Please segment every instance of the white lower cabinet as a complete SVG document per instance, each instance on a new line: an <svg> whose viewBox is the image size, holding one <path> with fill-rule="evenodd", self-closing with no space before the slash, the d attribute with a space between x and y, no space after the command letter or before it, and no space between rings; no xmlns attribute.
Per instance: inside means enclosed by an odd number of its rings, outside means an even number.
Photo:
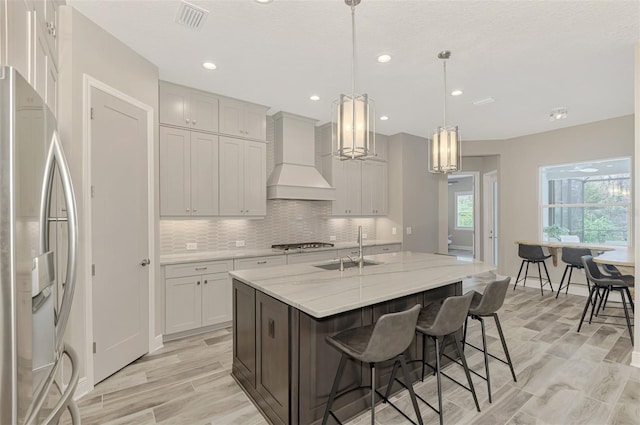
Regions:
<svg viewBox="0 0 640 425"><path fill-rule="evenodd" d="M275 256L255 257L251 258L241 259L234 260L234 270L253 269L263 267L268 267L287 264L287 260L285 255L273 255Z"/></svg>
<svg viewBox="0 0 640 425"><path fill-rule="evenodd" d="M401 243L393 243L395 244L380 245L370 246L364 247L364 254L367 255L381 254L401 251Z"/></svg>
<svg viewBox="0 0 640 425"><path fill-rule="evenodd" d="M231 294L231 283L227 272L233 269L233 260L220 261L172 265L166 266L165 273L165 334L170 334L227 322L231 320L232 307Z"/></svg>
<svg viewBox="0 0 640 425"><path fill-rule="evenodd" d="M337 250L328 250L326 251L311 252L305 253L287 254L287 264L313 263L316 262L329 261L333 260L337 258Z"/></svg>

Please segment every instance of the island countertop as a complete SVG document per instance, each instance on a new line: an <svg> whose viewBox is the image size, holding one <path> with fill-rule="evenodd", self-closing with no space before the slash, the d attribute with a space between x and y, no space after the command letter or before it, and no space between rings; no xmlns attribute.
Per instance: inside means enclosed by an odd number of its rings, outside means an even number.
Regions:
<svg viewBox="0 0 640 425"><path fill-rule="evenodd" d="M452 256L410 252L406 251L386 254L368 255L364 259L381 263L374 265L367 265L361 271L358 267L348 268L342 272L338 270L325 270L314 266L315 263L280 266L251 270L240 270L229 272L232 277L315 318L321 318L382 302L461 281L465 278L493 270L495 267L474 259L460 259Z"/></svg>

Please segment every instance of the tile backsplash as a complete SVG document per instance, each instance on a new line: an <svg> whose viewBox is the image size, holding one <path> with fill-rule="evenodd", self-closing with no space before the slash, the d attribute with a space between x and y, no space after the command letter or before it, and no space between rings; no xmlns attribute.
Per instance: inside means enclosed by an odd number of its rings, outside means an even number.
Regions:
<svg viewBox="0 0 640 425"><path fill-rule="evenodd" d="M331 201L268 200L267 205L267 216L263 219L245 219L239 218L200 220L160 220L160 246L161 254L170 254L186 252L186 244L196 242L199 251L238 249L235 242L241 239L245 244L245 249L253 249L270 248L272 244L303 242L330 242L330 236L335 236L337 242L356 242L358 225L362 225L368 239L375 239L376 223L374 218L331 218Z"/></svg>

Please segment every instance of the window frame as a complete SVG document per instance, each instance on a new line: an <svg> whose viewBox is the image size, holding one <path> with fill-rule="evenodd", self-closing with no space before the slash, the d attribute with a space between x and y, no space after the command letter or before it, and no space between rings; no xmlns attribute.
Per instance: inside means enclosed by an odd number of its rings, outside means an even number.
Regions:
<svg viewBox="0 0 640 425"><path fill-rule="evenodd" d="M474 231L475 225L475 197L473 191L462 191L458 192L454 192L454 216L455 218L454 229L458 231ZM472 220L472 223L470 227L462 226L459 225L459 216L460 218L458 207L458 198L463 196L469 196L471 199L471 207L470 212Z"/></svg>

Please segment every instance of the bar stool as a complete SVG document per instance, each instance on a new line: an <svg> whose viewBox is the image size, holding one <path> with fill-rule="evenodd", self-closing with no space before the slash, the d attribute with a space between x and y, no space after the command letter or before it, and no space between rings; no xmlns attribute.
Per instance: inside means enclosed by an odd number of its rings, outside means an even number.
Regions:
<svg viewBox="0 0 640 425"><path fill-rule="evenodd" d="M406 359L403 353L407 350L413 340L417 321L422 306L418 304L412 308L402 312L386 314L381 316L374 325L368 325L343 331L333 336L326 338L327 343L342 353L341 358L324 414L322 424L326 424L331 415L338 423L342 424L331 409L335 399L349 392L363 387L353 388L337 396L337 392L341 378L348 360L352 359L369 364L371 375L371 425L375 424L375 397L376 393L410 421L415 424L408 416L389 401L387 396L381 394L375 388L375 363L393 360L400 363L417 418L419 425L423 424L406 363Z"/></svg>
<svg viewBox="0 0 640 425"><path fill-rule="evenodd" d="M520 279L520 276L525 262L527 265L523 279L523 286L526 286L526 278L534 276L528 276L528 268L530 263L537 264L539 275L541 294L544 295L543 290L544 285L540 267L541 262L544 267L547 278L546 280L549 284L553 293L553 288L546 265L545 260L551 257L551 255L545 255L540 245L535 245L519 244L519 257L523 259L521 266L514 284L514 291Z"/></svg>
<svg viewBox="0 0 640 425"><path fill-rule="evenodd" d="M484 353L485 370L486 376L482 376L472 370L471 372L483 379L487 382L489 404L492 403L491 383L490 378L488 356L509 365L514 382L517 382L517 380L508 350L497 312L503 304L511 277L506 277L505 279L491 282L487 285L483 294L474 291L473 296L464 330L463 346L468 345ZM494 318L507 361L488 353L486 338L485 325L483 317L490 317ZM468 322L469 317L480 322L481 326L483 349L479 348L466 341Z"/></svg>
<svg viewBox="0 0 640 425"><path fill-rule="evenodd" d="M480 408L470 374L458 332L462 327L467 316L473 296L473 291L461 296L447 297L442 304L436 303L429 304L421 310L416 328L417 332L423 334L422 373L422 380L424 380L425 365L434 370L437 378L438 402L438 410L420 396L416 396L439 415L441 425L443 424L441 375L445 376L464 388L471 391L478 413ZM443 355L451 360L456 360L443 353L448 337L454 341L456 350L461 360L467 379L469 388L441 371L441 356ZM428 336L435 342L436 367L435 368L426 361L427 345ZM442 337L442 343L437 339Z"/></svg>
<svg viewBox="0 0 640 425"><path fill-rule="evenodd" d="M566 288L566 294L568 294L568 288L571 282L572 273L573 269L583 269L581 257L591 255L591 250L586 248L582 248L562 247L562 261L567 264L564 271L556 296L556 300L563 287L564 280L568 270L569 274L567 281ZM587 279L587 283L590 291L589 281Z"/></svg>
<svg viewBox="0 0 640 425"><path fill-rule="evenodd" d="M591 304L591 312L589 322L591 324L595 311L596 317L598 313L604 298L611 291L616 291L620 292L623 307L628 331L630 336L631 344L634 345L634 339L631 322L627 305L627 301L629 302L632 312L634 311L634 304L630 292L629 287L634 285L634 280L633 276L606 276L601 273L597 265L593 260L591 255L581 257L587 278L593 284L590 290L589 295L582 314L578 329L579 333L588 309ZM596 310L593 300L595 295L599 293L600 301ZM599 291L603 291L602 295Z"/></svg>

